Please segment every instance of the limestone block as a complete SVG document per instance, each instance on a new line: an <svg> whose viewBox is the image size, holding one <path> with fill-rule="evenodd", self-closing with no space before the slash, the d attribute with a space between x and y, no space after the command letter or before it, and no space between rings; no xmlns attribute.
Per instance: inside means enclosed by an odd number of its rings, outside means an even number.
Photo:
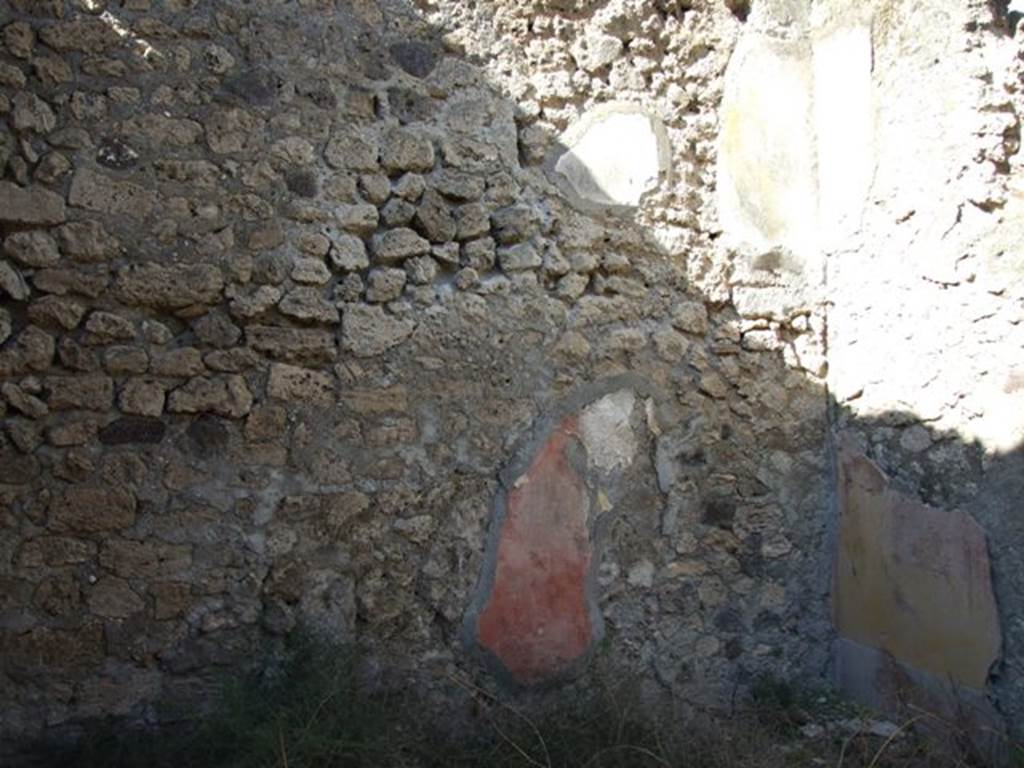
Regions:
<svg viewBox="0 0 1024 768"><path fill-rule="evenodd" d="M329 374L283 363L276 363L271 366L267 387L267 395L278 399L316 405L331 405L334 401L334 381Z"/></svg>
<svg viewBox="0 0 1024 768"><path fill-rule="evenodd" d="M303 329L258 325L251 325L246 328L246 339L253 349L274 359L286 362L301 362L313 364L320 364L330 362L336 357L337 349L335 334L328 331L316 329Z"/></svg>
<svg viewBox="0 0 1024 768"><path fill-rule="evenodd" d="M379 355L406 340L412 334L416 324L410 319L397 317L387 313L381 307L358 304L345 305L343 314L341 343L344 350L349 351L359 357L370 357Z"/></svg>
<svg viewBox="0 0 1024 768"><path fill-rule="evenodd" d="M238 418L247 414L252 406L253 399L244 378L238 375L228 375L221 377L195 377L179 388L171 392L168 401L168 411L172 413L211 413L232 418Z"/></svg>
<svg viewBox="0 0 1024 768"><path fill-rule="evenodd" d="M0 222L24 225L40 224L45 225L61 224L66 217L64 198L50 191L39 187L21 188L10 182L0 182Z"/></svg>
<svg viewBox="0 0 1024 768"><path fill-rule="evenodd" d="M48 528L57 533L66 533L71 532L88 533L121 529L131 526L135 522L136 504L135 497L126 486L73 486L54 499L50 506Z"/></svg>

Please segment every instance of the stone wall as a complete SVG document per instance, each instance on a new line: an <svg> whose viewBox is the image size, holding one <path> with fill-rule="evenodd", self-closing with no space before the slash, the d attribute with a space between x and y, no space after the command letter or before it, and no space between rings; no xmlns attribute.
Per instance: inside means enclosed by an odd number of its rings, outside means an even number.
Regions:
<svg viewBox="0 0 1024 768"><path fill-rule="evenodd" d="M13 737L69 732L86 718L113 713L144 723L169 722L205 700L222 671L265 656L296 627L367 647L378 666L438 691L453 670L512 688L575 678L583 686L596 661L701 705L724 704L760 673L819 681L834 671L830 593L839 500L832 470L836 430L850 433L903 491L941 509L989 498L972 511L988 532L1008 530L994 557L997 596L1024 572L1013 560L1012 473L998 486L986 448L973 453L962 430L969 413L1005 426L982 399L940 419L915 402L870 399L868 385L922 388L885 379L885 357L921 336L884 303L899 300L857 280L921 287L892 238L936 200L934 179L919 177L923 203L897 202L909 181L888 156L959 158L942 198L960 206L955 237L1014 275L1012 238L990 246L1012 208L1014 98L961 64L1011 50L1014 42L987 8L968 6L913 58L937 84L955 76L972 140L960 141L958 117L908 156L895 149L903 117L859 140L876 165L859 220L842 192L829 193L829 213L791 228L803 205L778 208L781 227L750 236L787 175L764 170L743 126L771 131L729 55L773 34L787 50L817 50L784 4L655 1L406 4L397 0L210 2L191 0L9 0L0 6L0 169L0 403L0 732ZM873 31L870 81L896 110L907 109L898 72L911 4L892 0L856 22ZM1019 329L1020 295L965 278L927 286L1000 305L975 317L996 338L1003 313ZM796 146L807 196L817 197L825 165L830 124L823 117ZM1022 704L1021 677L1008 665L997 686L1005 713ZM843 222L844 245L784 233ZM850 363L858 343L877 336L885 342L863 368ZM728 187L739 210L759 212L738 228L719 192ZM984 363L949 375L964 392ZM1004 621L1008 661L1024 638ZM924 61L940 50L953 61L934 73ZM988 217L983 229L966 229L975 210ZM936 497L929 476L949 482Z"/></svg>

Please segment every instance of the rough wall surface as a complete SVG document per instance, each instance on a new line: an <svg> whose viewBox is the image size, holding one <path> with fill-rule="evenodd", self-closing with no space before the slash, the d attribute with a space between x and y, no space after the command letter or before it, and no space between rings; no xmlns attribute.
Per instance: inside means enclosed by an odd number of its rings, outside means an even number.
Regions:
<svg viewBox="0 0 1024 768"><path fill-rule="evenodd" d="M1014 474L952 433L969 421L1007 427L969 388L989 360L1017 361L1019 256L1006 239L991 274L1011 274L1000 286L949 274L991 258L1019 199L1011 190L1015 96L962 63L1009 51L1013 42L980 5L943 13L918 49L901 37L921 32L906 1L877 4L872 81L894 117L873 134L874 175L857 241L806 248L723 235L716 190L720 111L730 54L742 34L798 38L810 27L782 3L755 4L751 18L714 0L407 4L396 0L212 2L189 0L0 0L0 169L0 345L0 731L21 737L107 713L147 722L169 721L205 699L220 670L257 657L297 626L370 647L380 663L430 686L456 667L526 682L585 672L593 656L697 703L723 703L758 673L818 679L830 673L832 532L829 392L840 401L832 426L859 435L877 465L929 504L966 510L1003 538L993 551L997 597L1011 602L1024 569L1015 563ZM927 342L972 346L975 326L992 345L969 371L938 366L936 413L879 387L925 388L886 379L887 356L914 371L899 340L919 351L917 326L942 304L930 292L961 297L970 309ZM638 170L573 164L575 196L557 167L612 101L645 118L658 152ZM830 123L810 118L807 188L817 194ZM1000 685L1007 713L1024 706L1021 675L1008 665ZM928 108L950 122L918 133L896 111ZM962 93L901 80L904 55L936 84L953 77ZM1006 659L1020 658L1024 629L1004 622ZM938 154L952 164L933 178L904 173ZM1009 398L1021 390L1008 365L990 371ZM922 297L912 318L890 285ZM903 91L955 104L908 105ZM773 173L753 187L771 201ZM936 252L927 233L958 243ZM827 211L848 209L829 192Z"/></svg>

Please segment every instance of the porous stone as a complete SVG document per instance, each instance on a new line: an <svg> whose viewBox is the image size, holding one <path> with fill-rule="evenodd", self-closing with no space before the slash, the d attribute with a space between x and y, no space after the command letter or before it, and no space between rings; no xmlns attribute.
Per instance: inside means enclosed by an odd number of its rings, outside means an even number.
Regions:
<svg viewBox="0 0 1024 768"><path fill-rule="evenodd" d="M502 269L507 272L535 269L542 265L542 258L533 244L529 242L498 249L497 254L498 261Z"/></svg>
<svg viewBox="0 0 1024 768"><path fill-rule="evenodd" d="M88 332L102 341L121 340L131 340L135 338L136 334L135 324L129 319L114 313L103 311L94 311L88 317L85 324L85 328Z"/></svg>
<svg viewBox="0 0 1024 768"><path fill-rule="evenodd" d="M237 344L242 335L241 329L231 321L223 311L216 310L205 314L193 321L192 326L197 338L202 342L215 348L224 349L231 347Z"/></svg>
<svg viewBox="0 0 1024 768"><path fill-rule="evenodd" d="M393 129L387 133L381 143L380 154L381 165L390 172L410 171L421 172L432 170L435 159L434 147L430 139L422 134L406 129Z"/></svg>
<svg viewBox="0 0 1024 768"><path fill-rule="evenodd" d="M525 205L515 205L497 211L491 214L491 221L496 241L501 244L509 244L518 243L529 239L540 233L540 219L538 213L533 207Z"/></svg>
<svg viewBox="0 0 1024 768"><path fill-rule="evenodd" d="M335 237L332 243L330 254L331 263L337 269L345 271L355 271L365 269L369 266L369 259L364 242L359 238L352 235L341 234ZM373 218L376 219L376 211Z"/></svg>
<svg viewBox="0 0 1024 768"><path fill-rule="evenodd" d="M193 347L183 347L163 352L155 352L151 357L151 365L150 369L153 374L161 376L186 377L200 375L206 371L201 352Z"/></svg>
<svg viewBox="0 0 1024 768"><path fill-rule="evenodd" d="M426 183L422 175L415 173L406 173L393 184L393 193L398 197L414 203L420 200L426 188Z"/></svg>
<svg viewBox="0 0 1024 768"><path fill-rule="evenodd" d="M171 544L154 541L138 541L125 539L111 538L104 541L99 553L100 564L122 578L129 579L164 579L182 576L187 572L192 562L191 546L184 544Z"/></svg>
<svg viewBox="0 0 1024 768"><path fill-rule="evenodd" d="M406 260L404 264L405 269L409 282L415 285L428 285L432 283L436 277L438 272L438 265L436 261L427 255L420 257L414 257Z"/></svg>
<svg viewBox="0 0 1024 768"><path fill-rule="evenodd" d="M253 398L244 378L238 374L214 377L195 377L182 386L172 391L168 397L167 410L171 413L211 413L231 418L240 418L248 413L253 403Z"/></svg>
<svg viewBox="0 0 1024 768"><path fill-rule="evenodd" d="M46 387L48 394L47 403L52 410L78 410L107 411L112 407L114 391L112 378L100 375L77 376L51 376L46 379Z"/></svg>
<svg viewBox="0 0 1024 768"><path fill-rule="evenodd" d="M495 264L497 252L494 240L488 237L464 243L461 248L461 256L460 263L479 272L485 272L493 268Z"/></svg>
<svg viewBox="0 0 1024 768"><path fill-rule="evenodd" d="M118 271L114 287L125 304L175 309L195 304L215 304L223 288L223 275L219 268L207 265L175 264L165 266L155 263L127 265Z"/></svg>
<svg viewBox="0 0 1024 768"><path fill-rule="evenodd" d="M28 267L39 268L56 266L60 260L60 254L55 239L47 233L42 231L15 232L4 240L4 252L11 259Z"/></svg>
<svg viewBox="0 0 1024 768"><path fill-rule="evenodd" d="M286 401L291 401L321 406L326 406L334 403L334 382L330 376L322 372L283 363L271 364L267 387L268 396Z"/></svg>
<svg viewBox="0 0 1024 768"><path fill-rule="evenodd" d="M21 273L12 265L6 261L0 260L0 288L7 296L16 301L24 301L30 297L31 290Z"/></svg>
<svg viewBox="0 0 1024 768"><path fill-rule="evenodd" d="M368 283L366 295L367 300L371 302L386 302L398 298L402 293L406 283L407 277L405 269L389 268L371 270L368 276Z"/></svg>
<svg viewBox="0 0 1024 768"><path fill-rule="evenodd" d="M132 182L116 180L87 168L81 168L74 174L69 192L68 203L73 206L97 212L136 218L145 218L151 213L156 203L155 195L152 191Z"/></svg>
<svg viewBox="0 0 1024 768"><path fill-rule="evenodd" d="M486 187L484 180L477 175L449 168L443 168L434 179L434 186L442 195L457 201L475 201L483 197Z"/></svg>
<svg viewBox="0 0 1024 768"><path fill-rule="evenodd" d="M153 379L139 378L130 378L124 385L118 397L118 405L121 411L127 414L134 414L153 417L160 416L163 412L165 401L165 385L161 382Z"/></svg>
<svg viewBox="0 0 1024 768"><path fill-rule="evenodd" d="M343 349L359 357L374 357L402 343L411 335L415 328L415 324L411 319L396 317L385 312L381 307L356 304L345 304L343 312L341 344Z"/></svg>
<svg viewBox="0 0 1024 768"><path fill-rule="evenodd" d="M299 258L294 261L290 277L297 283L312 285L323 285L331 279L331 273L322 259L316 258Z"/></svg>
<svg viewBox="0 0 1024 768"><path fill-rule="evenodd" d="M707 310L703 303L694 301L676 303L672 310L672 322L675 327L685 332L702 335L708 331L708 315Z"/></svg>
<svg viewBox="0 0 1024 768"><path fill-rule="evenodd" d="M123 579L115 577L104 577L91 587L88 594L87 602L92 613L105 618L120 619L125 619L142 610L144 606L144 602L131 588L128 582Z"/></svg>
<svg viewBox="0 0 1024 768"><path fill-rule="evenodd" d="M368 133L346 132L333 135L327 144L325 150L325 159L330 166L337 169L370 172L377 170L379 163L378 157L381 151L376 138Z"/></svg>
<svg viewBox="0 0 1024 768"><path fill-rule="evenodd" d="M0 387L0 394L11 407L30 418L39 419L47 415L49 411L47 404L33 395L25 391L20 387L12 382L4 382Z"/></svg>
<svg viewBox="0 0 1024 768"><path fill-rule="evenodd" d="M277 287L264 285L247 295L241 294L234 297L229 304L230 313L237 318L248 319L258 317L277 305L281 298L283 292Z"/></svg>
<svg viewBox="0 0 1024 768"><path fill-rule="evenodd" d="M414 225L417 231L432 242L443 243L454 239L457 229L455 219L441 195L432 191L427 191L423 196L414 216Z"/></svg>
<svg viewBox="0 0 1024 768"><path fill-rule="evenodd" d="M477 238L490 234L490 214L486 205L478 203L469 203L460 206L454 210L454 217L456 221L456 238L461 241Z"/></svg>
<svg viewBox="0 0 1024 768"><path fill-rule="evenodd" d="M149 355L144 347L129 345L115 345L107 348L103 355L104 366L108 373L113 375L136 374L145 373L149 366Z"/></svg>
<svg viewBox="0 0 1024 768"><path fill-rule="evenodd" d="M122 529L134 525L136 514L136 498L127 487L113 485L74 485L56 497L49 507L48 528L57 533L90 533Z"/></svg>
<svg viewBox="0 0 1024 768"><path fill-rule="evenodd" d="M387 264L399 263L406 258L430 254L431 248L430 243L411 229L403 228L396 228L374 236L371 243L371 248L375 260L380 263Z"/></svg>
<svg viewBox="0 0 1024 768"><path fill-rule="evenodd" d="M142 415L121 417L108 424L99 431L99 441L105 445L140 444L152 444L159 443L166 433L166 424L160 419ZM163 393L161 389L161 402Z"/></svg>
<svg viewBox="0 0 1024 768"><path fill-rule="evenodd" d="M30 92L23 90L15 95L12 101L13 108L12 123L15 130L19 132L36 132L42 134L48 134L56 127L57 119L55 114L47 103Z"/></svg>
<svg viewBox="0 0 1024 768"><path fill-rule="evenodd" d="M323 296L323 289L306 287L294 288L285 295L278 304L278 309L282 314L302 320L330 324L337 323L339 319L338 309Z"/></svg>
<svg viewBox="0 0 1024 768"><path fill-rule="evenodd" d="M253 349L274 359L286 362L301 362L309 364L324 364L332 361L337 356L337 345L335 334L328 331L313 329L305 329L271 326L253 325L246 328L246 339Z"/></svg>
<svg viewBox="0 0 1024 768"><path fill-rule="evenodd" d="M379 214L376 206L368 204L358 204L341 206L335 211L335 215L341 227L346 231L365 236L372 234L377 228L379 220Z"/></svg>

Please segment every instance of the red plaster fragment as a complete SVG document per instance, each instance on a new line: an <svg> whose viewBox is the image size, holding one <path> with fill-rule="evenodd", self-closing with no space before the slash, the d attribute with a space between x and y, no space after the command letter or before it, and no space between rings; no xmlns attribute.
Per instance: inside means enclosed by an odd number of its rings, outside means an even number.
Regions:
<svg viewBox="0 0 1024 768"><path fill-rule="evenodd" d="M571 416L562 421L536 455L529 468L507 493L506 510L500 534L492 591L476 622L478 643L492 653L518 682L530 685L555 675L586 653L593 638L585 589L592 552L587 527L588 499L585 484L565 453L576 436L577 419Z"/></svg>

